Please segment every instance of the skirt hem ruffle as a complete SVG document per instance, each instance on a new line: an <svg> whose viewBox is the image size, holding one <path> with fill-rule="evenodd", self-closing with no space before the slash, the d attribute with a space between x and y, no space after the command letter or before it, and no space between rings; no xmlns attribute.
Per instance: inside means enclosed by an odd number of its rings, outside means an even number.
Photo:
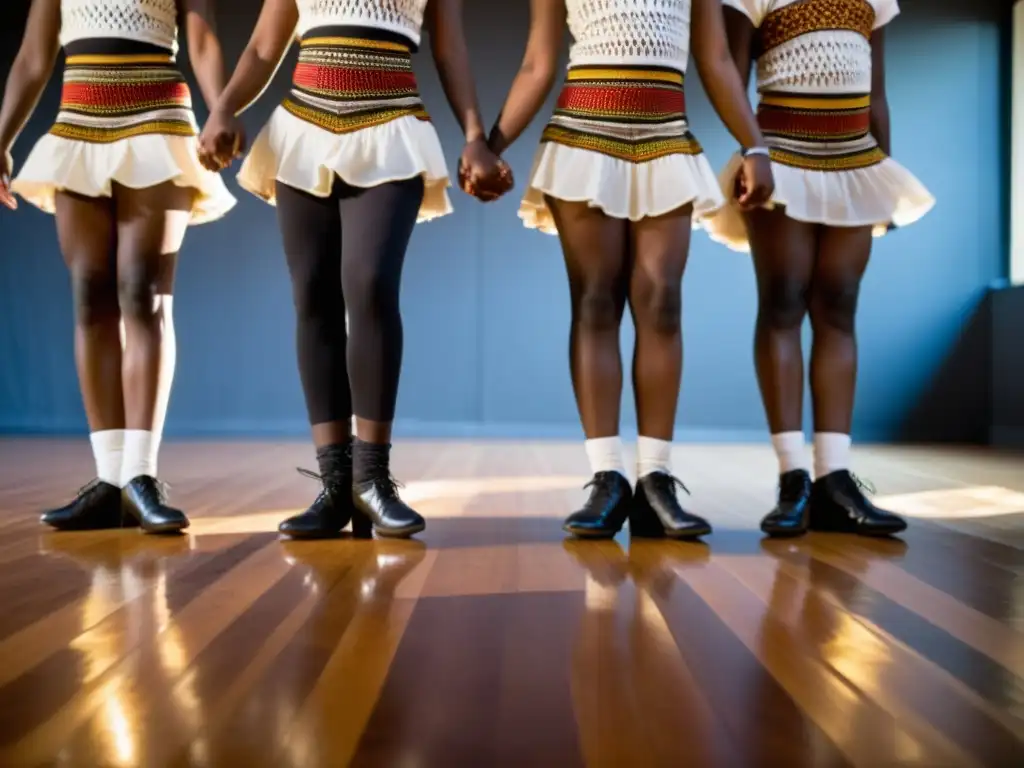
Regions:
<svg viewBox="0 0 1024 768"><path fill-rule="evenodd" d="M236 205L237 201L227 188L219 174L207 170L199 163L196 137L145 134L107 143L93 143L45 134L35 145L11 185L13 192L46 213L55 213L55 195L63 190L87 197L112 197L114 183L132 189L144 189L168 182L197 192L190 219L191 226L220 219Z"/></svg>
<svg viewBox="0 0 1024 768"><path fill-rule="evenodd" d="M589 150L547 142L539 148L530 177L530 182L519 209L519 216L525 227L556 235L557 231L552 215L544 199L545 195L569 202L586 202L613 218L635 221L663 215L692 203L694 227L701 226L702 220L724 205L725 201L711 167L703 154L693 155L675 154L639 163L630 162Z"/></svg>
<svg viewBox="0 0 1024 768"><path fill-rule="evenodd" d="M837 171L806 170L772 162L776 186L769 208L784 207L788 217L800 222L835 227L872 227L874 237L883 237L892 226L903 227L915 223L934 207L936 200L909 171L891 158L887 158L880 163L866 168ZM727 204L704 221L704 227L712 239L737 252L749 252L750 248L743 214L732 198L728 196ZM725 195L732 189L743 159L737 154L730 159L719 177L720 187Z"/></svg>
<svg viewBox="0 0 1024 768"><path fill-rule="evenodd" d="M255 141L238 174L237 180L241 187L271 205L276 205L276 182L281 183L319 197L328 197L336 177L353 186L367 188L420 176L425 179L425 191L418 218L419 223L429 221L451 213L453 209L447 191L450 181L442 149L436 131L430 123L414 117L404 117L379 125L347 133L336 134L296 117L282 108L278 108Z"/></svg>

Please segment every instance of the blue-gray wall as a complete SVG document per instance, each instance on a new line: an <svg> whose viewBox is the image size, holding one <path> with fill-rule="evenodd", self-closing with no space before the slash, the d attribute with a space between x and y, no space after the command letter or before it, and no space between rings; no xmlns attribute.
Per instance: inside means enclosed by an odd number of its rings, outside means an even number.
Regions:
<svg viewBox="0 0 1024 768"><path fill-rule="evenodd" d="M907 417L943 368L987 286L1004 273L1006 143L999 25L1009 17L1002 0L933 0L909 3L888 34L888 73L895 157L918 175L940 202L921 223L878 242L860 303L861 370L855 431L859 439L879 440L918 437ZM521 228L516 213L521 186L512 196L485 207L454 190L455 215L417 227L403 280L407 354L399 405L400 431L409 434L571 435L579 433L566 363L568 296L556 239ZM239 190L240 206L225 220L190 231L177 279L178 377L167 425L170 434L305 435L304 411L295 367L290 293L272 209ZM25 205L16 213L0 211L0 431L74 432L85 428L72 355L70 293L51 218ZM756 292L748 258L728 252L696 232L685 287L686 367L679 420L682 439L762 439L765 424L750 359ZM525 41L528 2L467 2L471 43L483 109L492 120L514 73ZM734 148L693 76L687 96L693 127L717 167ZM427 56L419 56L420 85L454 171L461 141ZM259 7L255 0L221 0L221 23L230 62L238 56ZM0 70L7 71L28 2L0 7ZM19 162L55 113L60 88L56 77L15 151ZM244 118L253 136L287 86L290 65L284 65L272 90ZM521 182L526 179L544 116L507 155ZM937 439L964 434L935 434L934 424L927 437Z"/></svg>

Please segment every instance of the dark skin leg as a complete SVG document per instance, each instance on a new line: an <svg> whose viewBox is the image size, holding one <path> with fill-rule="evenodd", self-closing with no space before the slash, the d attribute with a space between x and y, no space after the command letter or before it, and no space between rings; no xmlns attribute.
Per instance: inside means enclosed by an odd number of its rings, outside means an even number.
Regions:
<svg viewBox="0 0 1024 768"><path fill-rule="evenodd" d="M110 198L89 198L60 191L56 197L56 220L59 244L70 273L75 313L75 359L85 410L91 432L125 428L125 412L121 378L122 348L115 255L116 247L115 206Z"/></svg>
<svg viewBox="0 0 1024 768"><path fill-rule="evenodd" d="M176 349L172 313L172 297L175 265L189 220L195 191L167 183L144 189L131 189L115 184L114 192L117 220L117 269L119 302L124 323L125 341L122 371L125 407L125 424L128 429L162 431L173 377Z"/></svg>
<svg viewBox="0 0 1024 768"><path fill-rule="evenodd" d="M848 228L822 227L817 258L811 282L809 304L812 328L814 336L811 357L810 375L815 431L850 434L857 372L857 349L855 331L855 317L861 281L868 264L872 242L871 227Z"/></svg>
<svg viewBox="0 0 1024 768"><path fill-rule="evenodd" d="M682 281L689 251L692 207L688 205L662 216L647 218L630 224L630 236L633 261L629 289L629 300L636 336L632 371L639 432L642 436L672 441L682 374L683 352L681 327Z"/></svg>
<svg viewBox="0 0 1024 768"><path fill-rule="evenodd" d="M808 311L808 298L818 250L819 226L789 219L782 209L768 210L758 209L748 214L747 222L757 279L759 302L754 346L757 377L771 433L800 431L802 427L804 372L801 332L803 323Z"/></svg>
<svg viewBox="0 0 1024 768"><path fill-rule="evenodd" d="M601 211L584 203L562 201L548 197L547 202L558 230L569 280L572 310L570 341L570 367L577 405L586 438L593 439L618 435L621 405L622 367L619 334L630 282L629 222L609 217Z"/></svg>

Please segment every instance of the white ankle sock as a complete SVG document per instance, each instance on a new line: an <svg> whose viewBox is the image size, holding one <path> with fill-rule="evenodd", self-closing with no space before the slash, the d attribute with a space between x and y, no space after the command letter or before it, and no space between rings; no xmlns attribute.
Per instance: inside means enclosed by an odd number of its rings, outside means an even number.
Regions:
<svg viewBox="0 0 1024 768"><path fill-rule="evenodd" d="M672 442L659 439L640 436L637 442L637 477L641 478L656 472L671 474L671 456Z"/></svg>
<svg viewBox="0 0 1024 768"><path fill-rule="evenodd" d="M849 462L851 443L851 437L847 434L822 432L814 434L814 468L815 478L821 478L833 472L849 468Z"/></svg>
<svg viewBox="0 0 1024 768"><path fill-rule="evenodd" d="M125 430L124 437L124 455L120 483L123 487L136 477L143 475L153 477L157 477L157 460L161 439L157 433L146 430Z"/></svg>
<svg viewBox="0 0 1024 768"><path fill-rule="evenodd" d="M120 486L125 436L125 430L117 429L99 431L90 433L90 441L96 466L96 475L98 479L111 485Z"/></svg>
<svg viewBox="0 0 1024 768"><path fill-rule="evenodd" d="M608 471L615 471L625 476L622 442L619 436L589 439L584 442L592 473Z"/></svg>
<svg viewBox="0 0 1024 768"><path fill-rule="evenodd" d="M773 434L771 440L778 459L780 475L795 470L801 470L810 471L810 466L808 453L803 432L799 431L786 432Z"/></svg>

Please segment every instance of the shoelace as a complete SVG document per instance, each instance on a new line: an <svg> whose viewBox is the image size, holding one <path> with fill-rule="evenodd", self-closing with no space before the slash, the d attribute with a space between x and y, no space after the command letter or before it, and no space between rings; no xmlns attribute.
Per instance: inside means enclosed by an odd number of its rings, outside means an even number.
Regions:
<svg viewBox="0 0 1024 768"><path fill-rule="evenodd" d="M851 472L850 476L854 483L858 489L865 492L870 495L876 495L877 492L875 487L868 479L863 479Z"/></svg>
<svg viewBox="0 0 1024 768"><path fill-rule="evenodd" d="M330 491L326 482L323 476L305 468L297 467L296 470L301 476L317 481L321 485L321 489L318 495L314 501L315 504L321 501L329 499L330 495Z"/></svg>
<svg viewBox="0 0 1024 768"><path fill-rule="evenodd" d="M656 477L659 483L664 484L671 493L675 494L675 488L678 487L682 489L687 495L692 495L687 487L678 477L662 472L658 472L651 476Z"/></svg>
<svg viewBox="0 0 1024 768"><path fill-rule="evenodd" d="M97 478L90 481L77 490L76 497L80 498L94 494L100 487L101 481Z"/></svg>
<svg viewBox="0 0 1024 768"><path fill-rule="evenodd" d="M366 467L368 480L364 482L370 484L377 490L380 495L386 498L398 498L398 488L403 487L401 483L391 474L389 464L375 461Z"/></svg>

